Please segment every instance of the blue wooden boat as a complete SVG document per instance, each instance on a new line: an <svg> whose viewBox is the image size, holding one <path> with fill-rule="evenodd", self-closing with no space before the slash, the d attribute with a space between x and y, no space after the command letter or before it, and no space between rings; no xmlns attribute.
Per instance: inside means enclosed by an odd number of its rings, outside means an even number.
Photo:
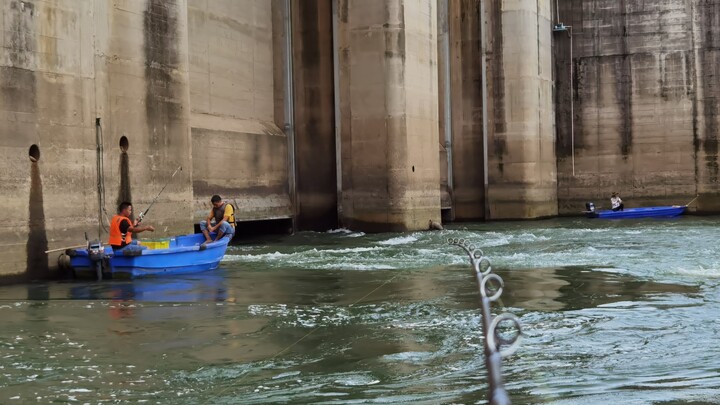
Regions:
<svg viewBox="0 0 720 405"><path fill-rule="evenodd" d="M217 241L205 244L205 238L201 233L197 234L183 235L170 238L167 244L167 248L155 249L150 249L145 246L135 246L115 251L108 245L103 245L99 242L89 243L87 249L74 249L67 252L70 257L70 265L76 276L81 277L90 275L99 278L135 278L148 276L186 274L217 269L231 238L225 237Z"/></svg>
<svg viewBox="0 0 720 405"><path fill-rule="evenodd" d="M590 218L616 219L631 218L668 218L680 216L685 213L687 209L687 205L682 206L663 206L634 208L627 208L622 211L602 210L598 211L593 209L585 211L586 216Z"/></svg>

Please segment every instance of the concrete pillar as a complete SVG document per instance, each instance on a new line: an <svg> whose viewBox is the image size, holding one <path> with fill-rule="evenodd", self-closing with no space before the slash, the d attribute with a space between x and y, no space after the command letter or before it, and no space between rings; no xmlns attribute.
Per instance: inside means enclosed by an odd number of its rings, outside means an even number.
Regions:
<svg viewBox="0 0 720 405"><path fill-rule="evenodd" d="M552 82L550 1L505 0L501 1L486 1L486 10L488 22L488 42L490 57L488 66L489 106L489 197L490 219L543 217L557 215L557 176L554 137L554 111L552 95Z"/></svg>
<svg viewBox="0 0 720 405"><path fill-rule="evenodd" d="M346 226L367 231L414 230L427 228L429 219L440 220L440 190L438 130L437 13L435 0L338 0L339 26L340 83L342 159L342 221Z"/></svg>

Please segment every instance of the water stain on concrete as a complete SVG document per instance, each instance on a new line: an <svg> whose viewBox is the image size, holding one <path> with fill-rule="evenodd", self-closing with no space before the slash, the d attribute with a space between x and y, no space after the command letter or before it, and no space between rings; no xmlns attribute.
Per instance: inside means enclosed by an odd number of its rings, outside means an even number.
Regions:
<svg viewBox="0 0 720 405"><path fill-rule="evenodd" d="M146 85L145 104L151 149L161 149L167 151L172 141L172 131L173 123L181 120L183 112L182 97L184 84L179 81L179 53L178 15L180 6L176 0L148 0L143 20L144 35L145 77Z"/></svg>
<svg viewBox="0 0 720 405"><path fill-rule="evenodd" d="M36 34L33 28L33 18L35 15L35 8L34 4L28 1L11 1L8 14L10 19L9 29L4 34L9 36L8 51L11 64L16 67L32 67L34 60L34 54L36 50L36 45L35 40Z"/></svg>
<svg viewBox="0 0 720 405"><path fill-rule="evenodd" d="M120 183L117 202L116 207L123 202L132 202L132 198L130 178L130 167L129 156L127 152L121 152L120 159Z"/></svg>
<svg viewBox="0 0 720 405"><path fill-rule="evenodd" d="M556 156L560 159L570 157L572 153L571 113L570 108L570 97L574 97L578 85L575 81L572 90L569 83L570 67L570 48L569 50L570 39L566 32L556 32L553 36L554 45L553 47L555 66L554 65L556 85L555 96L556 115L555 117L557 138L556 141ZM573 74L577 75L576 70Z"/></svg>
<svg viewBox="0 0 720 405"><path fill-rule="evenodd" d="M632 152L633 130L633 99L632 88L633 84L632 67L632 59L630 55L625 54L618 57L615 64L615 94L618 105L619 122L618 131L620 138L620 152L625 160Z"/></svg>
<svg viewBox="0 0 720 405"><path fill-rule="evenodd" d="M493 142L493 155L498 161L498 169L502 175L504 171L504 165L503 158L507 153L507 144L504 135L507 130L507 125L505 117L506 113L505 109L504 64L503 48L504 44L503 37L503 12L500 3L488 2L487 5L491 23L491 29L486 31L493 38L488 38L487 42L492 41L491 52L492 50L491 65L492 76L488 82L491 83L492 101L488 100L491 104L493 108L493 113L492 120L494 124ZM497 136L501 134L504 136Z"/></svg>
<svg viewBox="0 0 720 405"><path fill-rule="evenodd" d="M42 181L40 170L38 162L31 162L31 182L29 202L29 214L28 225L29 231L26 245L27 261L27 274L30 279L36 279L47 278L49 274L48 256L44 253L48 248L48 243L44 211L44 203Z"/></svg>
<svg viewBox="0 0 720 405"><path fill-rule="evenodd" d="M702 108L704 127L704 133L700 145L705 153L704 162L709 175L708 182L717 183L720 172L720 167L718 161L718 109L720 105L718 101L718 90L717 79L720 75L720 53L718 49L720 45L720 39L717 34L718 26L717 22L720 17L720 4L715 2L703 2L699 11L699 30L701 34L698 66L700 70L699 74L703 91Z"/></svg>
<svg viewBox="0 0 720 405"><path fill-rule="evenodd" d="M620 151L624 159L627 159L632 152L633 132L633 75L632 56L629 51L628 42L629 38L628 27L630 23L627 8L626 0L620 0L620 13L623 17L621 21L623 26L619 27L621 31L621 51L616 60L615 65L615 82L616 86L615 93L618 106L618 112L620 117L618 130L620 137Z"/></svg>

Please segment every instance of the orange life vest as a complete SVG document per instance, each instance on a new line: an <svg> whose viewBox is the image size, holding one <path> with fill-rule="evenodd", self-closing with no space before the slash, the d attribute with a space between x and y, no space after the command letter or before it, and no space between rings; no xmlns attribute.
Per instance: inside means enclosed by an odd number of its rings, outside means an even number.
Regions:
<svg viewBox="0 0 720 405"><path fill-rule="evenodd" d="M132 233L128 231L127 233L123 234L120 229L120 224L124 221L128 221L132 227L130 219L121 215L115 215L111 220L109 233L109 237L108 244L116 246L123 246L131 243L132 239Z"/></svg>

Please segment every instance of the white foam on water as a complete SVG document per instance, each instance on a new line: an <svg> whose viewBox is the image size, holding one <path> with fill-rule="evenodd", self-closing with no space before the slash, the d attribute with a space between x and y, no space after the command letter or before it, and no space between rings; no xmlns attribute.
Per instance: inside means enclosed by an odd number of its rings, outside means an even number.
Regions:
<svg viewBox="0 0 720 405"><path fill-rule="evenodd" d="M336 229L331 229L326 231L326 233L331 234L343 233L346 234L353 233L353 231L346 228L340 228Z"/></svg>
<svg viewBox="0 0 720 405"><path fill-rule="evenodd" d="M302 373L299 371L290 371L292 372L288 372L282 373L272 377L274 380L286 378L290 377L294 377L299 375Z"/></svg>
<svg viewBox="0 0 720 405"><path fill-rule="evenodd" d="M333 229L326 231L326 233L331 234L342 234L347 237L352 237L352 238L364 236L365 234L364 232L356 231L351 230L346 228L339 228L337 229Z"/></svg>
<svg viewBox="0 0 720 405"><path fill-rule="evenodd" d="M391 265L385 264L368 264L349 262L340 262L336 263L331 263L319 265L314 268L324 269L353 270L389 270L396 269L396 267Z"/></svg>
<svg viewBox="0 0 720 405"><path fill-rule="evenodd" d="M392 361L411 362L413 363L426 361L430 360L435 357L435 353L431 352L403 352L399 353L385 355L381 358L387 361Z"/></svg>
<svg viewBox="0 0 720 405"><path fill-rule="evenodd" d="M535 242L544 241L550 240L550 238L545 236L538 236L532 233L524 233L517 236L517 239L521 241Z"/></svg>
<svg viewBox="0 0 720 405"><path fill-rule="evenodd" d="M335 249L323 251L326 253L359 253L377 251L384 249L381 247L357 247L355 248L351 248Z"/></svg>
<svg viewBox="0 0 720 405"><path fill-rule="evenodd" d="M352 238L361 237L367 235L363 232L353 232L355 233L348 234L347 237Z"/></svg>
<svg viewBox="0 0 720 405"><path fill-rule="evenodd" d="M687 276L696 277L704 279L710 278L715 279L720 279L720 267L715 267L707 268L700 265L697 267L691 267L665 268L665 273L675 274Z"/></svg>
<svg viewBox="0 0 720 405"><path fill-rule="evenodd" d="M339 384L345 386L366 386L378 384L380 381L371 375L359 374L349 374L347 375L343 375L335 378L334 383Z"/></svg>
<svg viewBox="0 0 720 405"><path fill-rule="evenodd" d="M629 273L627 269L610 267L606 268L599 267L595 267L590 270L601 272L616 274L625 274Z"/></svg>
<svg viewBox="0 0 720 405"><path fill-rule="evenodd" d="M575 229L569 229L569 233L573 233L577 234L578 233L582 234L583 233L603 233L612 232L616 230L609 228L577 228Z"/></svg>
<svg viewBox="0 0 720 405"><path fill-rule="evenodd" d="M282 253L275 251L277 252L271 253L252 255L253 254L246 255L225 255L223 259L225 261L242 261L259 262L275 260L287 258L295 254L289 253Z"/></svg>
<svg viewBox="0 0 720 405"><path fill-rule="evenodd" d="M382 241L377 242L378 244L385 245L403 245L412 243L417 241L418 240L415 236L409 235L407 236L401 236Z"/></svg>

